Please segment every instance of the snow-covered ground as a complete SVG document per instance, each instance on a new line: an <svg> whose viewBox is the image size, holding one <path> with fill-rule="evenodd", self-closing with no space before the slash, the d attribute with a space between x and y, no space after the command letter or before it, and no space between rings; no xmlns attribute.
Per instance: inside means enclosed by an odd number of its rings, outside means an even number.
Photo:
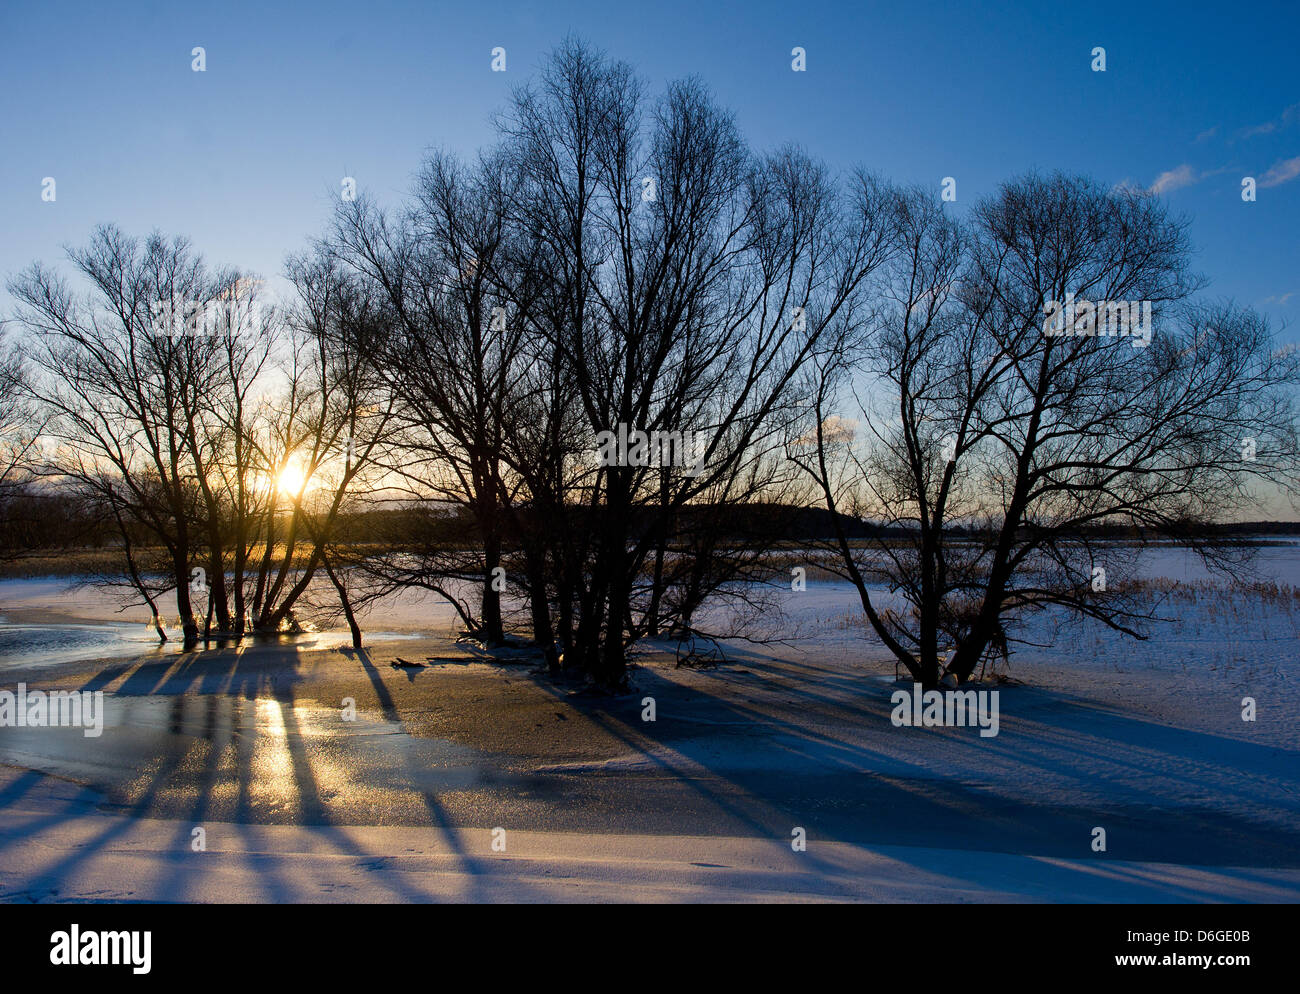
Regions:
<svg viewBox="0 0 1300 994"><path fill-rule="evenodd" d="M854 591L847 584L810 582L804 591L774 589L764 624L787 642L726 644L727 664L700 671L673 668L671 644L643 648L630 697L608 701L576 697L526 669L454 659L452 612L431 598L401 598L372 612L367 623L405 641L376 642L364 668L327 633L284 646L184 656L137 652L97 665L66 662L35 668L30 650L4 675L4 628L0 626L0 678L67 675L67 685L102 688L112 705L104 737L0 729L0 896L12 900L813 900L1300 901L1300 597L1300 545L1263 549L1257 583L1239 587L1216 580L1175 549L1158 552L1140 575L1161 578L1161 622L1139 643L1094 624L1045 615L1019 634L1027 641L986 686L1000 693L1000 734L983 739L971 728L897 728L890 721L895 668L865 629ZM39 580L0 582L0 612L14 625L101 624L114 606L102 593ZM443 660L422 671L394 671L386 663L395 655ZM356 698L361 722L341 727L336 708L344 695ZM1109 834L1104 855L1089 847L1097 826ZM806 830L807 851L791 850L794 828ZM192 830L202 826L207 851L191 850ZM642 720L646 697L656 699L656 722ZM497 827L505 828L505 851L491 847Z"/></svg>
<svg viewBox="0 0 1300 994"><path fill-rule="evenodd" d="M494 849L491 828L433 830L386 826L208 825L203 851L195 851L192 821L135 819L95 811L95 798L67 783L49 779L0 808L0 836L6 858L0 865L0 895L8 901L332 902L751 902L755 901L1012 902L1191 902L1230 899L1260 903L1296 901L1297 871L1185 866L1170 863L1051 858L906 846L866 846L814 839L804 853L779 841L750 838L507 831L504 851ZM11 795L20 775L0 767L0 794Z"/></svg>

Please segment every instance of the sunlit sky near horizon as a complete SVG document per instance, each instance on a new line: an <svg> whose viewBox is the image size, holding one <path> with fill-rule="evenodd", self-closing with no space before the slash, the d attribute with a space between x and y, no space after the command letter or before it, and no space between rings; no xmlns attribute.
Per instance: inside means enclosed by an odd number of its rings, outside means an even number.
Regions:
<svg viewBox="0 0 1300 994"><path fill-rule="evenodd" d="M278 277L286 256L321 231L343 175L387 203L399 200L429 146L469 154L492 139L491 115L567 33L574 32L634 65L657 93L669 79L698 73L759 150L793 140L839 169L862 163L896 181L938 186L943 176L956 177L959 211L1016 173L1060 168L1161 190L1174 209L1191 217L1197 268L1211 280L1210 291L1266 312L1286 341L1299 341L1300 79L1295 53L1300 7L1293 3L1226 5L1103 3L1001 3L982 11L947 3L703 3L324 3L312 5L139 3L126 5L5 0L0 15L0 279L39 259L58 262L63 244L82 244L95 224L110 220L139 235L154 228L189 235L208 259ZM1242 176L1259 180L1258 202L1241 201ZM57 201L42 202L40 184L47 175L57 180ZM507 49L507 72L490 71L493 47ZM807 50L807 72L791 72L792 47ZM1107 72L1091 71L1093 47L1106 47ZM206 49L206 72L191 71L193 47Z"/></svg>

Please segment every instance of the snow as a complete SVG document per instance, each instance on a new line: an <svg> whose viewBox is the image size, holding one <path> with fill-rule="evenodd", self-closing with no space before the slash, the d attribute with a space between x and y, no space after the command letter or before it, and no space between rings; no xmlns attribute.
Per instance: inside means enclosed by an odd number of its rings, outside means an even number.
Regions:
<svg viewBox="0 0 1300 994"><path fill-rule="evenodd" d="M193 822L129 818L95 812L79 788L48 780L0 810L0 837L7 857L0 865L0 894L8 901L57 902L109 901L254 902L695 902L813 901L960 902L1191 902L1223 899L1257 902L1295 901L1300 893L1300 871L1049 858L904 846L863 846L810 838L803 853L779 839L507 831L504 852L494 851L492 828L433 829L207 824L203 851L194 851ZM0 791L11 792L16 775L0 768Z"/></svg>
<svg viewBox="0 0 1300 994"><path fill-rule="evenodd" d="M781 644L726 643L727 664L707 671L672 668L672 644L643 647L630 699L596 706L596 720L618 735L618 748L588 755L471 752L434 794L457 817L432 824L354 824L344 815L322 824L247 824L223 816L206 820L207 852L189 849L195 820L104 804L104 795L67 780L25 772L24 765L91 783L96 778L65 756L62 766L1 731L0 897L7 900L386 901L432 900L603 901L885 900L890 901L1300 901L1300 685L1295 657L1300 625L1300 544L1264 548L1260 576L1282 587L1236 586L1212 578L1178 550L1160 550L1142 566L1143 575L1174 579L1146 643L1050 613L1031 620L1009 665L999 668L1000 734L985 740L972 728L894 728L889 721L896 669L864 625L855 591L848 584L810 581L805 591L774 589L765 623ZM331 732L317 708L277 705L281 728L256 727L256 751L268 769L308 765L321 784L382 783L378 803L428 814L406 780L452 743L398 730L378 710L362 717L387 736L362 748ZM48 580L0 581L0 608L12 627L37 624L42 611L63 623L102 624L113 607L103 594ZM393 679L449 709L492 697L504 671L474 664L441 666ZM368 620L395 635L450 635L456 619L434 599L410 596L382 606ZM99 767L143 768L169 720L154 716L115 758L112 735L96 746ZM494 852L488 811L497 800L509 812L506 852ZM1109 850L1102 858L1088 851L1092 827L1107 827ZM646 695L656 699L659 718L651 727L636 717ZM316 744L303 761L282 746L297 735ZM796 824L808 828L808 852L792 852L789 833ZM266 692L267 681L244 673L241 694ZM326 632L296 649L330 648L337 633ZM177 694L158 674L144 694ZM329 668L316 653L302 678ZM1254 701L1255 721L1243 721L1244 700Z"/></svg>

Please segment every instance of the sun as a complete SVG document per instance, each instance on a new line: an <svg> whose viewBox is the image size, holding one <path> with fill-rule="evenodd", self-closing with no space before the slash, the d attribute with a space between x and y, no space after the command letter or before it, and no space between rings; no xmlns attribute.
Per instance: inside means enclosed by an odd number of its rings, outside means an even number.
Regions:
<svg viewBox="0 0 1300 994"><path fill-rule="evenodd" d="M310 488L310 481L306 472L298 461L290 461L282 469L276 481L276 489L282 496L297 497Z"/></svg>

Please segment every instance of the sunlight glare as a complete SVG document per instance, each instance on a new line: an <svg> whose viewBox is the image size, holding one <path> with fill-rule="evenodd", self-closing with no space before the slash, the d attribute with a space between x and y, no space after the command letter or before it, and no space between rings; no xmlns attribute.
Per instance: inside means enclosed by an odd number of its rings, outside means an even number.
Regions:
<svg viewBox="0 0 1300 994"><path fill-rule="evenodd" d="M276 488L281 495L292 497L297 497L309 488L310 482L302 466L297 461L291 461L284 466L277 479Z"/></svg>

